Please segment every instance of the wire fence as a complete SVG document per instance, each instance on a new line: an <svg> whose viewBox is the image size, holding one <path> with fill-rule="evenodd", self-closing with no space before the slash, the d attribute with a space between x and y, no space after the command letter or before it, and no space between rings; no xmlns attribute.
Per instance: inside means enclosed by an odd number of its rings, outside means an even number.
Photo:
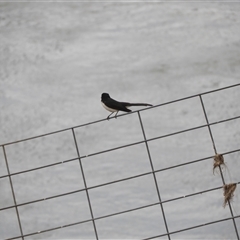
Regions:
<svg viewBox="0 0 240 240"><path fill-rule="evenodd" d="M128 213L140 214L141 211L147 211L140 225L144 233L144 227L149 228L149 220L155 227L156 231L146 231L144 235L131 234L142 239L173 239L181 233L187 233L195 229L201 229L227 222L232 231L233 239L239 239L240 223L240 214L234 211L231 200L227 199L227 205L225 209L219 202L214 203L219 211L225 212L212 217L208 217L195 223L188 215L188 223L178 228L172 227L177 223L171 220L169 209L175 205L178 209L180 199L187 204L191 201L192 211L199 211L197 201L195 206L194 197L205 196L203 205L207 205L208 194L213 193L223 202L223 195L219 193L225 185L230 183L236 186L240 183L238 175L235 182L231 182L225 177L224 162L218 165L218 174L212 175L219 180L215 185L204 185L204 189L193 189L182 196L181 193L165 196L166 189L160 182L159 174L167 174L171 176L170 171L176 170L180 171L184 168L196 164L213 162L213 158L219 154L225 158L240 154L240 147L239 142L233 144L233 148L219 152L216 142L220 139L214 132L219 130L215 127L230 123L237 124L240 114L234 110L226 119L223 111L223 117L213 118L214 114L208 108L206 98L212 99L219 95L224 96L222 103L230 96L229 91L234 90L239 96L240 84L234 85L198 94L157 105L146 109L135 111L130 114L124 114L119 117L135 116L140 126L138 133L142 137L133 142L132 138L126 143L121 141L112 143L114 139L109 142L105 138L99 139L92 133L87 143L90 153L83 154L82 145L88 137L84 131L78 131L84 128L93 127L100 123L109 124L113 119L108 120L104 119L73 127L1 145L2 151L2 161L5 165L0 172L0 182L3 186L7 182L8 189L5 198L10 200L0 202L0 220L2 214L2 228L0 234L0 239L29 239L42 236L46 233L54 233L59 230L68 229L74 226L84 232L84 238L102 239L107 237L114 238L114 231L121 231L119 221L114 226L115 217L122 216L131 229L131 218ZM155 160L152 145L160 147L160 140L166 141L170 137L176 138L185 134L195 134L202 129L206 132L213 154L203 155L196 159L176 160L168 165L161 165L165 158ZM139 147L140 151L144 151L149 167L134 174L130 172L120 177L112 177L102 182L98 180L92 181L98 170L93 162L90 167L86 165L86 161L92 157L98 157L99 162L105 160L110 152L121 161L125 158L124 151L130 151L130 155L134 158L136 150L134 147ZM182 104L186 101L194 102L190 105L191 109L198 102L196 118L203 118L205 122L193 126L191 122L197 122L190 119L188 124L184 123L185 128L178 128L168 129L161 135L156 130L156 126L150 121L148 128L146 123L149 119L158 118L151 112L177 103ZM45 187L36 199L35 193L42 187L37 180L45 178L43 170L48 171L50 178L56 174L55 167L63 166L63 170L60 175L66 174L73 177L66 184L70 185L79 180L82 183L67 191L63 190L52 191L47 182ZM37 154L31 152L38 147L36 141L43 143L47 138L52 136L58 138L59 134L69 135L60 147L54 148L52 157L55 153L59 154L54 161L48 159L47 150L50 144L54 144L51 140L43 144L39 151L44 155L35 162L32 158ZM117 203L118 190L115 184L126 183L128 187L133 181L138 181L129 192L139 191L142 195L132 196L123 186L124 198L128 199L126 207L121 208L121 202ZM51 210L55 203L49 207L33 207L37 204L49 202L57 199L59 206L54 214ZM103 146L112 146L94 152L90 149L95 149L96 141L100 141ZM153 190L149 192L142 192L141 182L145 184L150 178L148 188ZM176 219L185 218L186 206ZM102 176L108 175L107 169L102 169ZM77 196L78 203L74 202L70 196ZM44 216L42 220L34 221L39 215ZM229 131L228 125L223 133L224 137ZM75 151L71 158L65 153ZM106 220L103 232L102 228L102 220ZM127 169L132 167L127 164L121 167ZM80 225L88 226L85 230L81 230ZM62 209L69 207L66 213L62 213ZM197 138L197 145L200 146L202 142ZM67 164L74 164L70 171ZM120 122L116 120L114 124L118 127ZM149 118L144 117L144 113L149 114ZM138 163L133 159L136 163L131 166L135 168ZM151 212L155 223L151 222ZM234 128L235 133L239 134L238 129ZM119 170L111 174L117 175ZM114 198L109 197L114 192ZM112 211L102 211L108 208ZM152 134L148 133L152 127ZM111 201L117 201L112 205ZM67 213L67 217L61 215ZM29 158L27 152L31 153ZM81 135L83 140L79 140ZM167 146L170 150L172 146ZM233 169L228 169L230 173ZM182 172L182 177L186 173ZM109 189L104 192L105 188Z"/></svg>

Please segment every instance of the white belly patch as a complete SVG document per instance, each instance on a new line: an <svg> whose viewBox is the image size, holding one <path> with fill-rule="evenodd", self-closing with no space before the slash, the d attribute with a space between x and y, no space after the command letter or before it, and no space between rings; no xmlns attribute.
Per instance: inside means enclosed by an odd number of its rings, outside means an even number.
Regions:
<svg viewBox="0 0 240 240"><path fill-rule="evenodd" d="M103 102L101 102L104 108L109 111L112 112L117 112L117 110L115 109L110 108L106 106Z"/></svg>

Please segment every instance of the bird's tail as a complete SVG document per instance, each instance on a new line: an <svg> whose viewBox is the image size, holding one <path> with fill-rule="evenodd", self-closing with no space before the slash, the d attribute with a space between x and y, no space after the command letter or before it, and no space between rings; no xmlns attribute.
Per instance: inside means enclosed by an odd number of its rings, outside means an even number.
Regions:
<svg viewBox="0 0 240 240"><path fill-rule="evenodd" d="M145 103L130 103L126 106L130 107L128 106L153 106L153 105Z"/></svg>

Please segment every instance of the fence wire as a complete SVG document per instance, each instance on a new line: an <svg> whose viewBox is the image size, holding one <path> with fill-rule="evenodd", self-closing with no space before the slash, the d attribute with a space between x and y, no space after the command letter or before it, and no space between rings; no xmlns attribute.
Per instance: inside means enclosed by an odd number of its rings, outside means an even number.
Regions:
<svg viewBox="0 0 240 240"><path fill-rule="evenodd" d="M240 227L238 226L240 215L234 212L231 201L229 199L227 206L224 210L229 211L230 217L221 218L211 221L206 221L202 223L172 231L169 227L168 219L165 212L165 204L182 199L184 200L196 196L216 191L222 189L225 184L228 184L221 166L218 167L219 171L219 175L214 176L221 179L222 184L216 187L206 188L205 190L197 191L187 194L183 196L171 197L167 199L162 199L162 190L157 179L157 174L167 171L196 163L205 162L213 159L216 154L220 154L224 157L235 153L240 153L240 148L236 148L230 151L220 152L217 151L216 140L212 131L212 127L221 124L237 121L240 117L240 115L238 115L224 119L217 119L217 121L209 121L208 115L204 101L204 97L222 92L228 89L235 89L240 90L240 84L236 84L230 86L179 99L161 104L145 109L132 112L131 114L137 114L141 130L142 140L129 143L95 152L85 155L81 155L81 145L78 141L76 135L76 131L81 128L107 121L108 120L104 119L57 131L0 145L2 149L4 159L6 167L6 174L0 175L0 179L9 179L11 196L12 194L13 204L8 206L4 206L0 205L0 216L3 211L14 209L19 230L19 234L13 237L10 232L5 239L23 239L40 234L74 226L79 226L86 223L91 223L95 239L102 239L99 233L101 230L97 223L103 219L112 219L113 217L154 207L159 207L162 217L164 225L164 233L153 234L141 239L152 239L164 237L170 240L175 234L199 228L203 228L207 226L231 220L236 239L239 239L239 231ZM75 190L36 199L29 201L21 202L16 195L16 187L13 178L16 176L24 176L32 172L36 174L39 170L46 169L51 169L56 166L59 166L65 163L72 163L78 161L80 169L79 173L82 177L83 181L83 187ZM119 179L89 186L86 177L86 170L83 163L84 160L94 156L101 156L106 153L115 152L115 151L141 145L145 145L150 168L150 170L142 173L133 175ZM24 213L18 209L24 206L30 206L35 203L45 202L54 199L60 199L66 196L77 194L78 193L86 193L87 207L90 213L88 218L49 228L39 229L30 232L24 230L22 219L25 218L20 214ZM47 136L54 135L65 132L71 133L74 146L76 153L76 157L64 159L64 160L48 164L44 164L24 170L12 171L9 162L9 158L8 147L13 147L20 143L30 142L36 139L41 139ZM174 137L180 134L197 131L199 129L207 129L211 141L214 154L202 158L194 159L181 163L158 169L155 168L152 158L152 153L149 144L157 140L164 139L170 137ZM89 191L96 190L119 183L136 179L141 179L148 176L152 176L154 187L158 198L149 204L144 204L141 206L131 207L125 210L118 210L113 213L99 215L95 213L93 206L94 201ZM152 109L161 108L165 106L184 101L189 99L197 99L201 106L203 115L205 120L204 124L181 130L148 138L145 129L144 122L142 118L142 112ZM240 179L233 184L240 185ZM125 117L129 114L123 114L118 117ZM221 194L218 198L222 199ZM33 211L32 216L35 216ZM11 220L8 222L11 224Z"/></svg>

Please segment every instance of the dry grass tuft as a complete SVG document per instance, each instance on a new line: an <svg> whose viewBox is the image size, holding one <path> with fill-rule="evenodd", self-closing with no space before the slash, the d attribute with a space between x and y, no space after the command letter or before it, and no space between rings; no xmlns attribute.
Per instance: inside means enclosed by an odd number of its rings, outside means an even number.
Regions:
<svg viewBox="0 0 240 240"><path fill-rule="evenodd" d="M214 157L213 172L214 175L215 169L216 167L220 167L222 165L225 167L226 166L224 162L224 159L222 154L216 154Z"/></svg>
<svg viewBox="0 0 240 240"><path fill-rule="evenodd" d="M223 206L225 207L227 205L228 201L231 201L234 195L234 191L235 191L237 185L235 184L237 183L230 183L232 184L227 184L223 186L224 194L224 202Z"/></svg>

